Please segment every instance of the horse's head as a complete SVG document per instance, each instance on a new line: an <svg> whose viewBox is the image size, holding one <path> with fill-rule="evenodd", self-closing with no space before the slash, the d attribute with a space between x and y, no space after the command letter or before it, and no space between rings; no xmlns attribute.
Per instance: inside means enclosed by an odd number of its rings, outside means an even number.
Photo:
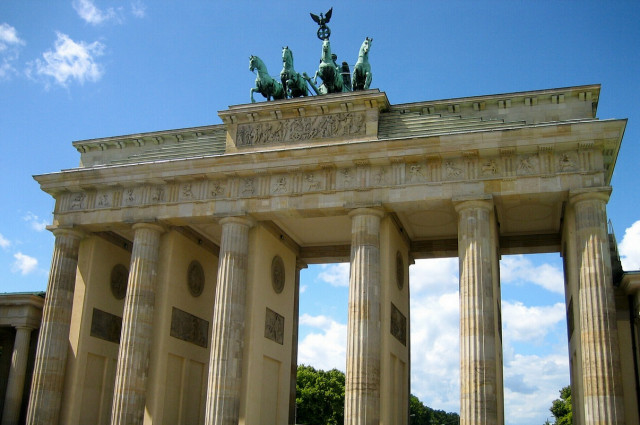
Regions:
<svg viewBox="0 0 640 425"><path fill-rule="evenodd" d="M363 54L367 55L369 52L371 45L373 39L368 37L367 36L363 43L360 50L361 54Z"/></svg>
<svg viewBox="0 0 640 425"><path fill-rule="evenodd" d="M287 47L289 46L285 46L282 50L282 56L283 64L286 66L292 66L293 64L293 58L292 51Z"/></svg>
<svg viewBox="0 0 640 425"><path fill-rule="evenodd" d="M257 57L253 55L251 55L249 59L250 59L250 64L249 68L252 73L255 70L256 66L256 60L255 60Z"/></svg>
<svg viewBox="0 0 640 425"><path fill-rule="evenodd" d="M324 39L322 45L322 60L325 62L332 62L331 55L331 50L330 43L329 39Z"/></svg>

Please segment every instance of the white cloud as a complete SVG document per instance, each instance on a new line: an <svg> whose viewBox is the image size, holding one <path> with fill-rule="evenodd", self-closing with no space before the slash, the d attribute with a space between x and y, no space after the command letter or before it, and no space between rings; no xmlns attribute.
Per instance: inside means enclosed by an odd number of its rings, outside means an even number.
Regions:
<svg viewBox="0 0 640 425"><path fill-rule="evenodd" d="M26 43L18 37L16 29L12 26L6 23L0 23L0 52L1 52L9 48L9 46L23 45Z"/></svg>
<svg viewBox="0 0 640 425"><path fill-rule="evenodd" d="M74 8L80 17L82 19L86 22L93 25L98 25L108 21L114 21L119 22L120 18L117 12L113 8L109 8L105 11L100 10L91 0L76 0L72 2Z"/></svg>
<svg viewBox="0 0 640 425"><path fill-rule="evenodd" d="M302 314L299 319L299 323L301 327L307 326L316 329L316 332L311 332L306 335L303 340L299 342L298 353L298 363L303 364L312 365L317 368L328 370L335 368L344 371L345 367L347 334L347 325L337 322L333 318L321 315L319 316L313 316L306 314Z"/></svg>
<svg viewBox="0 0 640 425"><path fill-rule="evenodd" d="M504 373L505 418L507 424L538 425L543 423L546 418L550 416L549 409L553 400L558 398L558 391L563 387L569 384L569 361L567 351L542 355L522 355L516 354L510 362L505 360Z"/></svg>
<svg viewBox="0 0 640 425"><path fill-rule="evenodd" d="M0 247L4 249L8 248L11 244L9 240L5 238L1 233L0 235Z"/></svg>
<svg viewBox="0 0 640 425"><path fill-rule="evenodd" d="M141 1L135 1L131 3L131 12L135 17L140 18L144 18L146 15L146 5Z"/></svg>
<svg viewBox="0 0 640 425"><path fill-rule="evenodd" d="M545 306L533 306L529 307L518 301L514 302L504 301L502 301L503 333L504 340L522 341L538 345L542 344L548 333L552 331L555 326L566 318L565 307L564 303L557 303L553 305Z"/></svg>
<svg viewBox="0 0 640 425"><path fill-rule="evenodd" d="M13 63L19 57L19 46L26 44L23 40L19 38L16 29L12 26L6 23L0 23L0 79L8 78L12 74L16 73Z"/></svg>
<svg viewBox="0 0 640 425"><path fill-rule="evenodd" d="M102 55L105 47L103 44L97 41L89 44L82 41L76 42L67 35L58 32L54 46L54 50L49 50L43 53L43 60L38 59L30 65L35 68L37 74L47 77L51 77L61 86L66 87L69 80L75 80L81 84L87 81L98 81L102 76L104 72L101 65L96 62L95 58ZM27 71L30 75L31 70Z"/></svg>
<svg viewBox="0 0 640 425"><path fill-rule="evenodd" d="M340 287L348 287L349 281L350 263L340 263L338 264L322 265L323 271L318 274L318 279L333 286Z"/></svg>
<svg viewBox="0 0 640 425"><path fill-rule="evenodd" d="M549 264L543 264L536 266L527 258L522 255L515 255L511 256L504 256L500 262L500 275L502 283L512 283L521 284L525 282L533 283L540 286L548 291L560 294L564 294L564 276L562 270Z"/></svg>
<svg viewBox="0 0 640 425"><path fill-rule="evenodd" d="M14 262L11 269L13 273L19 272L23 275L26 275L36 270L38 263L37 259L20 252L14 254Z"/></svg>
<svg viewBox="0 0 640 425"><path fill-rule="evenodd" d="M23 218L23 220L27 221L30 225L33 230L40 232L45 230L47 225L48 224L46 220L42 220L36 215L30 212L28 212Z"/></svg>
<svg viewBox="0 0 640 425"><path fill-rule="evenodd" d="M624 271L634 271L640 269L640 220L634 223L631 227L626 229L622 241L619 245L619 250Z"/></svg>

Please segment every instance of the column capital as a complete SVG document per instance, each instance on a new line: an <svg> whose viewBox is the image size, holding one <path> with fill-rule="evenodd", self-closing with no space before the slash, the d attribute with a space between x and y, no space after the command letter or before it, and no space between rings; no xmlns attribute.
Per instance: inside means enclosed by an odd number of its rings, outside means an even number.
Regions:
<svg viewBox="0 0 640 425"><path fill-rule="evenodd" d="M82 239L87 236L85 232L75 227L49 227L48 225L47 229L51 231L56 237L61 236L68 236L73 237L78 239Z"/></svg>
<svg viewBox="0 0 640 425"><path fill-rule="evenodd" d="M230 223L235 223L247 226L250 228L254 227L256 224L256 220L249 216L243 216L228 216L224 217L219 220L219 224L222 225Z"/></svg>
<svg viewBox="0 0 640 425"><path fill-rule="evenodd" d="M492 210L494 204L492 195L482 195L480 196L461 196L452 198L453 205L457 213L459 213L463 210L471 208L480 208L488 210Z"/></svg>
<svg viewBox="0 0 640 425"><path fill-rule="evenodd" d="M612 189L609 185L605 187L589 188L583 188L570 190L569 194L569 198L570 204L574 205L580 202L590 200L599 200L607 203L610 197Z"/></svg>
<svg viewBox="0 0 640 425"><path fill-rule="evenodd" d="M369 207L362 207L360 208L356 208L349 211L348 215L351 219L355 216L366 215L377 216L378 218L382 218L385 214L385 213L381 208Z"/></svg>
<svg viewBox="0 0 640 425"><path fill-rule="evenodd" d="M159 233L163 233L167 230L166 229L165 227L157 223L153 222L140 222L132 225L132 229L135 231L139 229L147 229L155 231Z"/></svg>

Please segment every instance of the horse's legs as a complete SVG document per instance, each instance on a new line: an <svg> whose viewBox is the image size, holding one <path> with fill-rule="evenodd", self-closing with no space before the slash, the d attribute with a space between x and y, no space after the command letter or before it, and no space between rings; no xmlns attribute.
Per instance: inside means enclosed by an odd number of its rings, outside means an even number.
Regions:
<svg viewBox="0 0 640 425"><path fill-rule="evenodd" d="M257 90L256 88L251 88L250 91L250 97L251 103L255 103L255 100L253 95L254 91L258 91Z"/></svg>
<svg viewBox="0 0 640 425"><path fill-rule="evenodd" d="M367 90L371 87L370 86L372 79L372 74L371 72L367 72L366 75L366 81L364 87L365 90Z"/></svg>

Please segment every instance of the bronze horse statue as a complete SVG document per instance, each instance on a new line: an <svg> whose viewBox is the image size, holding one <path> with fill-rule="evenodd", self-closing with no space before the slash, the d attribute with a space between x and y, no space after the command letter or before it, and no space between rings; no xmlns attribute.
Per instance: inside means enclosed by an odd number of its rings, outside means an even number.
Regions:
<svg viewBox="0 0 640 425"><path fill-rule="evenodd" d="M257 76L255 82L255 87L250 90L251 103L256 103L252 93L259 92L269 101L273 98L274 100L283 99L286 97L285 92L281 83L269 75L266 66L262 60L257 56L252 55L250 58L250 71L257 70Z"/></svg>
<svg viewBox="0 0 640 425"><path fill-rule="evenodd" d="M283 47L282 54L283 68L280 74L281 81L285 94L285 96L290 98L304 96L308 96L308 88L306 83L302 76L294 70L292 51L288 47Z"/></svg>
<svg viewBox="0 0 640 425"><path fill-rule="evenodd" d="M313 81L305 74L303 74L304 77L318 95L319 94L339 93L344 91L344 85L340 67L337 66L331 53L331 49L329 39L324 39L322 46L322 53L320 65L314 76ZM318 75L323 80L322 84L318 87L316 87L317 79Z"/></svg>
<svg viewBox="0 0 640 425"><path fill-rule="evenodd" d="M360 49L358 59L353 70L352 82L354 91L359 90L367 90L370 86L372 78L371 67L368 60L368 56L373 38L366 37Z"/></svg>

